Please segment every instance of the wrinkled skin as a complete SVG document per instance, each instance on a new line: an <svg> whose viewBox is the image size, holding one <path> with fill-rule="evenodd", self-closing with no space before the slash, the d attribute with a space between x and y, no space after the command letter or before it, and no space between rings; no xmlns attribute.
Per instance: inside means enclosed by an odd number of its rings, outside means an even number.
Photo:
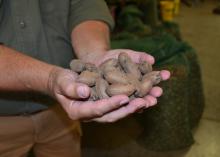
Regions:
<svg viewBox="0 0 220 157"><path fill-rule="evenodd" d="M138 111L143 108L147 108L156 104L157 102L157 97L161 96L163 90L159 87L153 87L150 91L148 95L143 98L137 98L129 100L128 96L124 95L119 95L115 96L105 99L94 101L88 101L90 94L90 88L86 85L80 83L76 83L77 74L69 70L64 70L66 71L60 70L62 71L54 71L51 75L49 83L49 87L53 94L56 98L62 105L68 114L70 118L75 120L78 119L89 121L106 122L114 122L129 115ZM132 58L133 62L138 63L142 60L145 60L151 64L155 63L154 62L154 58L146 53L129 50L123 50L119 49L115 50L111 50L106 52L101 58L96 60L97 62L93 62L98 66L105 61L111 58L118 58L118 56L121 52L125 52ZM170 73L164 69L160 73L162 80L166 80L170 78Z"/></svg>

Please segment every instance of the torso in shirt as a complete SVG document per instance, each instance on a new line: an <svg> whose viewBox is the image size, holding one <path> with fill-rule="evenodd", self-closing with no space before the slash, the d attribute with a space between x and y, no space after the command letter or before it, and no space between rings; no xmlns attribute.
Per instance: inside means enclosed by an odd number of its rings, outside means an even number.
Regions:
<svg viewBox="0 0 220 157"><path fill-rule="evenodd" d="M23 53L30 56L46 62L52 64L58 65L67 68L71 59L73 58L73 50L71 45L70 36L67 26L68 24L69 4L69 0L0 0L0 42L3 42L5 45ZM51 99L47 98L47 96L42 96L37 94L15 93L4 93L0 95L0 115L16 115L20 113L31 113L39 110L43 110L48 107L44 105L52 103Z"/></svg>

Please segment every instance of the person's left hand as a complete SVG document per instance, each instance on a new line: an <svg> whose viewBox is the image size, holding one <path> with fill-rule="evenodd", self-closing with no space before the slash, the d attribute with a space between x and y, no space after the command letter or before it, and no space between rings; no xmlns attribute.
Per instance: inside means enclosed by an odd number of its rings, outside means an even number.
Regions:
<svg viewBox="0 0 220 157"><path fill-rule="evenodd" d="M127 49L116 49L114 50L110 50L103 54L105 54L105 55L94 61L91 61L92 63L97 65L98 66L105 61L111 58L115 58L117 59L120 53L123 52L127 53L135 63L139 63L141 61L146 61L151 64L153 65L155 61L154 57L150 55L145 52L139 52ZM139 105L139 103L142 103L142 105L144 100L146 103L146 107L144 108L147 108L156 104L157 104L157 98L161 96L163 92L162 88L158 86L156 86L152 88L148 95L147 95L143 98L139 98L131 100L129 103L132 105ZM170 72L166 70L163 70L160 72L162 80L166 80L170 78Z"/></svg>

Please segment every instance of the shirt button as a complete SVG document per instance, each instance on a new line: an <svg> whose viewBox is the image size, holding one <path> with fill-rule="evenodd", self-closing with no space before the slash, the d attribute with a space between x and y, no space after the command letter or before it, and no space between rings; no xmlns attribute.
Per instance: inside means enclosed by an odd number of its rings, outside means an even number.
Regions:
<svg viewBox="0 0 220 157"><path fill-rule="evenodd" d="M22 27L22 29L26 27L26 25L24 21L20 21L19 23L21 29Z"/></svg>

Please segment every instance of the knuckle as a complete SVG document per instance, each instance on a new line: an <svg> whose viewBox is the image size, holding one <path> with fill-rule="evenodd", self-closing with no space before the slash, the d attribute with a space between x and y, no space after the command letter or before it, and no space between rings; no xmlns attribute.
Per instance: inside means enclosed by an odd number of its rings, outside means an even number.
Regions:
<svg viewBox="0 0 220 157"><path fill-rule="evenodd" d="M114 102L116 101L110 100L105 100L105 102L108 106L109 110L113 109L118 107L119 103Z"/></svg>
<svg viewBox="0 0 220 157"><path fill-rule="evenodd" d="M67 112L68 117L72 120L79 120L80 118L78 112L77 113L76 109L74 109L70 108Z"/></svg>
<svg viewBox="0 0 220 157"><path fill-rule="evenodd" d="M113 100L109 99L103 99L102 102L103 105L100 105L100 107L104 107L104 105L106 109L107 108L109 110L111 110L118 107L119 103L117 103Z"/></svg>
<svg viewBox="0 0 220 157"><path fill-rule="evenodd" d="M79 119L76 115L72 114L68 114L68 117L72 120L78 120Z"/></svg>
<svg viewBox="0 0 220 157"><path fill-rule="evenodd" d="M100 110L102 109L97 108L99 109L94 109L93 114L95 116L100 117L104 115L104 113Z"/></svg>

